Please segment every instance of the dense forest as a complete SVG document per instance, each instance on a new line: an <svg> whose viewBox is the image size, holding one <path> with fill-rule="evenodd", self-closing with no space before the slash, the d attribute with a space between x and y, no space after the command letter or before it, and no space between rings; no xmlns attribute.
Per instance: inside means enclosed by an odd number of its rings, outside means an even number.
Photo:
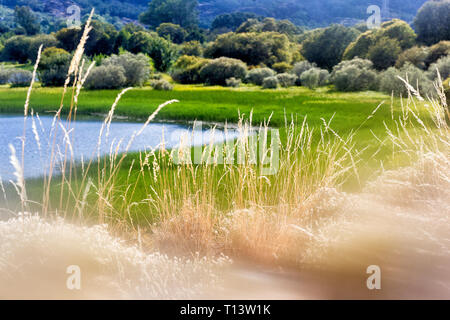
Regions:
<svg viewBox="0 0 450 320"><path fill-rule="evenodd" d="M390 18L397 18L411 22L418 10L425 0L341 0L276 0L199 0L197 9L199 14L199 25L205 28L209 27L216 16L224 13L241 12L247 12L266 17L273 17L279 19L288 19L298 25L312 27L326 26L332 23L353 23L367 18L366 8L370 5L378 5L382 8L384 3L388 4ZM41 14L47 20L57 19L65 14L66 8L73 4L80 5L83 14L88 13L92 7L96 7L96 12L105 17L110 22L137 20L139 15L148 7L149 0L48 0L44 1L32 0L0 0L0 4L7 8L12 9L17 5L27 5L34 11ZM11 11L1 10L4 19L8 19L8 15L11 15Z"/></svg>

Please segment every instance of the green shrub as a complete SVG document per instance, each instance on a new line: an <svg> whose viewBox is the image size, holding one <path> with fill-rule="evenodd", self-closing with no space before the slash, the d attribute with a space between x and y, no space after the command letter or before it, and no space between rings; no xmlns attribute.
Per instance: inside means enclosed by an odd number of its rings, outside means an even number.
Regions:
<svg viewBox="0 0 450 320"><path fill-rule="evenodd" d="M435 93L434 87L432 81L427 77L426 72L410 64L406 64L403 68L399 70L393 67L390 68L380 74L379 79L379 90L389 94L393 93L398 96L399 95L406 96L408 93L407 86L397 77L400 77L408 81L410 85L416 89L418 88L420 93L424 96L429 95L434 95Z"/></svg>
<svg viewBox="0 0 450 320"><path fill-rule="evenodd" d="M408 23L402 20L397 19L393 19L393 20L385 22L381 25L381 29L377 31L379 32L378 37L380 39L384 37L396 40L399 44L402 50L410 48L414 45L417 37L414 31Z"/></svg>
<svg viewBox="0 0 450 320"><path fill-rule="evenodd" d="M58 46L58 42L54 36L50 35L37 35L32 37L22 36L16 36L12 37L6 41L3 48L2 53L1 59L5 61L15 61L21 63L26 63L29 59L32 63L35 61L37 56L38 50L41 44L43 45L43 49L50 47L54 47Z"/></svg>
<svg viewBox="0 0 450 320"><path fill-rule="evenodd" d="M271 77L275 76L275 71L269 68L256 68L249 71L245 79L246 82L249 83L261 86L265 78Z"/></svg>
<svg viewBox="0 0 450 320"><path fill-rule="evenodd" d="M143 51L146 53L153 59L155 68L159 71L164 72L170 69L170 68L178 56L178 48L168 40L158 37L152 37L150 47L148 51Z"/></svg>
<svg viewBox="0 0 450 320"><path fill-rule="evenodd" d="M203 55L203 47L199 41L189 41L191 42L187 42L182 45L181 52L182 55L193 56L202 57Z"/></svg>
<svg viewBox="0 0 450 320"><path fill-rule="evenodd" d="M233 77L226 80L226 86L228 87L232 87L237 88L241 86L242 81L239 79L237 79Z"/></svg>
<svg viewBox="0 0 450 320"><path fill-rule="evenodd" d="M369 30L359 35L356 40L349 45L346 49L343 55L343 60L350 60L356 57L367 57L367 53L368 53L370 48L377 40L376 34L371 30Z"/></svg>
<svg viewBox="0 0 450 320"><path fill-rule="evenodd" d="M272 69L274 70L278 73L286 73L292 70L293 68L294 67L290 64L285 62L281 62L273 64Z"/></svg>
<svg viewBox="0 0 450 320"><path fill-rule="evenodd" d="M415 66L423 70L427 70L427 60L429 53L429 49L426 47L419 47L415 46L402 52L398 58L395 65L396 68L401 68L407 63L413 64Z"/></svg>
<svg viewBox="0 0 450 320"><path fill-rule="evenodd" d="M373 90L377 89L377 73L373 69L373 64L370 60L358 58L355 58L351 60L343 61L336 66L335 66L331 75L330 80L335 86L338 91L356 91Z"/></svg>
<svg viewBox="0 0 450 320"><path fill-rule="evenodd" d="M172 70L171 75L174 81L183 84L195 84L202 83L201 73L200 75L201 70L205 65L209 63L210 60L202 58L192 56L188 56L184 55L179 58L175 63Z"/></svg>
<svg viewBox="0 0 450 320"><path fill-rule="evenodd" d="M206 84L211 85L226 85L226 80L233 77L237 79L244 79L247 72L247 68L246 64L239 60L235 59L222 57L222 58L215 59L209 62L201 69L200 74L202 79Z"/></svg>
<svg viewBox="0 0 450 320"><path fill-rule="evenodd" d="M167 40L158 36L157 34L143 31L139 31L134 33L125 41L124 48L134 54L143 53L151 57L154 63L155 69L161 72L167 72L178 57L179 53L178 46Z"/></svg>
<svg viewBox="0 0 450 320"><path fill-rule="evenodd" d="M330 69L341 61L344 53L349 44L355 40L359 34L359 31L353 28L349 28L341 25L332 25L326 28L321 29L314 33L304 41L302 43L301 54L308 60L315 63L320 67Z"/></svg>
<svg viewBox="0 0 450 320"><path fill-rule="evenodd" d="M4 61L16 61L19 63L26 63L29 58L29 50L31 42L31 38L24 36L14 36L9 39L5 42L4 47L2 51L1 59Z"/></svg>
<svg viewBox="0 0 450 320"><path fill-rule="evenodd" d="M283 73L276 75L276 77L279 83L282 87L290 87L295 85L297 78L295 75L287 73Z"/></svg>
<svg viewBox="0 0 450 320"><path fill-rule="evenodd" d="M9 81L12 87L25 87L29 86L32 80L32 72L25 70L19 69L15 69L10 72Z"/></svg>
<svg viewBox="0 0 450 320"><path fill-rule="evenodd" d="M300 77L300 81L302 86L305 86L311 89L313 89L319 86L320 82L320 69L318 68L312 68L302 73Z"/></svg>
<svg viewBox="0 0 450 320"><path fill-rule="evenodd" d="M283 62L290 63L296 50L286 35L274 32L263 32L259 33L251 32L249 33L228 33L220 36L205 50L205 56L211 58L227 57L241 60L251 66L265 65L269 67L276 63Z"/></svg>
<svg viewBox="0 0 450 320"><path fill-rule="evenodd" d="M334 74L332 81L338 91L362 91L367 90L376 89L377 81L377 75L375 71L368 69L360 69L353 65L349 65L341 69Z"/></svg>
<svg viewBox="0 0 450 320"><path fill-rule="evenodd" d="M187 33L185 29L184 29L179 25L171 23L163 23L159 25L159 26L156 30L156 31L160 37L164 38L173 42L174 43L179 44L183 43L186 37L187 37Z"/></svg>
<svg viewBox="0 0 450 320"><path fill-rule="evenodd" d="M270 76L272 77L268 77L263 80L262 87L265 89L277 89L279 85L278 79L274 76Z"/></svg>
<svg viewBox="0 0 450 320"><path fill-rule="evenodd" d="M399 42L396 40L385 37L377 41L377 43L370 48L367 56L373 63L375 68L379 70L384 70L391 66L394 66L401 52L401 48Z"/></svg>
<svg viewBox="0 0 450 320"><path fill-rule="evenodd" d="M11 71L11 70L6 68L0 67L0 85L8 84L9 83L9 79Z"/></svg>
<svg viewBox="0 0 450 320"><path fill-rule="evenodd" d="M44 50L47 48L53 47L57 47L59 46L59 42L55 37L54 35L40 34L35 36L31 37L31 40L30 45L28 49L28 59L33 63L36 61L39 48L42 44Z"/></svg>
<svg viewBox="0 0 450 320"><path fill-rule="evenodd" d="M450 41L440 41L440 42L430 47L429 48L429 52L426 61L427 67L434 63L441 58L450 55Z"/></svg>
<svg viewBox="0 0 450 320"><path fill-rule="evenodd" d="M302 61L295 64L291 72L292 73L293 73L299 80L302 74L302 73L306 71L316 67L317 66L315 63L311 63L307 61Z"/></svg>
<svg viewBox="0 0 450 320"><path fill-rule="evenodd" d="M163 79L159 79L161 80L156 80L151 82L151 85L153 89L163 91L169 91L173 90L173 85L171 84L167 81Z"/></svg>
<svg viewBox="0 0 450 320"><path fill-rule="evenodd" d="M151 66L149 58L142 53L138 54L134 54L128 52L118 55L113 55L102 62L102 65L107 66L111 65L120 66L124 69L124 74L126 78L125 86L141 86L149 79L151 71Z"/></svg>
<svg viewBox="0 0 450 320"><path fill-rule="evenodd" d="M450 1L445 0L443 1L429 1L425 2L418 12L414 20L414 25L417 32L419 41L428 45L436 43L442 40L450 40L450 26L448 22L450 21Z"/></svg>
<svg viewBox="0 0 450 320"><path fill-rule="evenodd" d="M447 79L450 75L450 55L447 56L440 59L435 63L434 63L429 67L428 74L430 78L430 79L435 80L437 79L437 73L436 69L439 70L442 79Z"/></svg>
<svg viewBox="0 0 450 320"><path fill-rule="evenodd" d="M71 52L75 50L76 49L83 31L79 28L74 27L72 28L63 28L56 32L55 36L58 41L59 41L61 48L65 49L66 51Z"/></svg>
<svg viewBox="0 0 450 320"><path fill-rule="evenodd" d="M104 66L95 67L90 73L86 81L85 86L88 89L114 89L123 88L127 81L124 68L120 66L108 65Z"/></svg>
<svg viewBox="0 0 450 320"><path fill-rule="evenodd" d="M331 77L333 77L336 72L349 66L353 66L359 69L373 69L373 63L369 60L356 57L357 58L355 58L351 60L345 60L341 62L333 68L333 73L332 71Z"/></svg>
<svg viewBox="0 0 450 320"><path fill-rule="evenodd" d="M62 86L66 80L70 63L72 58L71 54L64 50L59 48L52 47L44 50L42 54L41 60L39 66L39 72L41 84L44 86Z"/></svg>
<svg viewBox="0 0 450 320"><path fill-rule="evenodd" d="M410 26L404 21L396 19L383 23L380 28L372 29L362 34L353 42L347 47L342 58L348 60L357 57L364 58L368 58L373 61L376 68L381 70L394 65L401 51L412 47L415 43L416 35Z"/></svg>

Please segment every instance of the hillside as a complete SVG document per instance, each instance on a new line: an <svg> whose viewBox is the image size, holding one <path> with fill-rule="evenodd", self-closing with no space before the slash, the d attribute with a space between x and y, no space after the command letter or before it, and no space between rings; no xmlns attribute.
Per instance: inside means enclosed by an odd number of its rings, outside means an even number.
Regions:
<svg viewBox="0 0 450 320"><path fill-rule="evenodd" d="M209 22L217 15L223 13L237 11L256 13L265 16L272 16L279 19L289 19L293 22L299 25L316 26L325 26L332 23L355 22L358 20L364 20L369 16L365 13L369 5L378 5L383 8L384 0L317 0L313 1L307 0L281 0L277 1L267 0L200 0L200 16L202 22ZM426 2L425 0L386 0L390 9L390 16L403 19L407 21L411 21L422 4Z"/></svg>
<svg viewBox="0 0 450 320"><path fill-rule="evenodd" d="M383 3L387 2L389 9L389 16L411 21L425 0L317 0L313 1L307 0L280 0L276 1L268 0L200 0L198 9L201 27L208 27L212 21L217 15L236 11L255 13L264 16L269 16L281 19L288 19L297 24L312 27L324 26L333 23L345 23L350 24L365 20L368 16L366 12L368 6L375 4L383 8ZM13 8L17 5L29 5L35 12L42 13L50 19L64 17L66 8L73 4L78 4L82 9L83 14L87 13L94 6L97 13L106 16L111 20L136 20L139 14L144 11L149 0L45 0L0 0L0 4L9 8Z"/></svg>

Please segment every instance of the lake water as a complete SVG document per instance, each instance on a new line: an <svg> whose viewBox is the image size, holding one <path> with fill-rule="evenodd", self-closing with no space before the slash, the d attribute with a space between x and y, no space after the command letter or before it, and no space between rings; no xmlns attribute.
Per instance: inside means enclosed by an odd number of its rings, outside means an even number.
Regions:
<svg viewBox="0 0 450 320"><path fill-rule="evenodd" d="M102 126L103 120L98 120L78 120L70 125L72 129L68 131L75 159L85 161L93 157L97 157L97 150L103 155L110 153L111 145L117 146L118 142L123 139L118 151L124 152L133 134L140 131L143 125L142 123L124 122L111 122L108 139L105 138L106 128L104 132L101 145L97 149L99 132ZM211 130L204 129L191 131L186 125L172 124L150 123L141 134L135 138L129 150L134 151L143 151L158 147L164 141L165 147L169 149L175 147L179 144L181 136L188 134L192 141L192 145L209 144L212 139L216 142L222 142L225 138L222 131L216 129L213 135ZM42 116L39 118L28 118L27 123L25 153L25 164L24 177L29 178L42 176L46 169L53 140L50 136L53 120L53 116ZM10 162L11 151L8 144L13 145L17 153L17 157L21 160L21 138L23 134L24 122L23 116L16 116L0 115L0 177L5 182L14 179L14 169ZM59 125L58 130L56 145L60 155L64 153L67 144L64 141L64 133ZM236 131L229 130L226 138L233 139L238 135ZM67 129L67 123L62 120L62 125ZM39 136L39 144L37 143L35 131ZM33 130L33 119L35 124L35 130Z"/></svg>

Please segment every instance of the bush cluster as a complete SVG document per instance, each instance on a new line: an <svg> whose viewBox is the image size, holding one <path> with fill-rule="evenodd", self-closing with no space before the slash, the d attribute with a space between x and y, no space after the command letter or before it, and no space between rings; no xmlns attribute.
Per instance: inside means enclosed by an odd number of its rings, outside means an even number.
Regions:
<svg viewBox="0 0 450 320"><path fill-rule="evenodd" d="M287 73L281 73L276 76L276 77L281 87L290 87L295 85L297 78L295 75Z"/></svg>
<svg viewBox="0 0 450 320"><path fill-rule="evenodd" d="M263 80L263 84L262 85L263 89L277 89L279 85L279 83L277 77L273 76L269 77L268 77Z"/></svg>
<svg viewBox="0 0 450 320"><path fill-rule="evenodd" d="M10 69L8 69L0 67L0 85L8 84L9 82L10 73Z"/></svg>
<svg viewBox="0 0 450 320"><path fill-rule="evenodd" d="M25 87L29 86L32 80L32 72L25 70L19 69L15 69L10 72L9 79L8 81L11 85L11 87Z"/></svg>
<svg viewBox="0 0 450 320"><path fill-rule="evenodd" d="M329 79L329 72L326 70L318 68L311 68L301 74L300 79L301 84L311 89L326 85L328 83Z"/></svg>
<svg viewBox="0 0 450 320"><path fill-rule="evenodd" d="M44 50L42 54L41 60L39 64L39 72L41 84L44 86L62 86L66 80L72 55L63 49L51 47Z"/></svg>
<svg viewBox="0 0 450 320"><path fill-rule="evenodd" d="M112 65L103 65L94 68L89 75L85 83L85 87L88 89L114 89L123 88L125 85L127 80L125 76L125 72L123 68L124 67Z"/></svg>
<svg viewBox="0 0 450 320"><path fill-rule="evenodd" d="M168 82L167 80L161 79L160 80L156 80L151 82L151 85L153 89L163 91L169 91L173 90L173 85Z"/></svg>
<svg viewBox="0 0 450 320"><path fill-rule="evenodd" d="M335 66L331 75L331 81L335 86L338 91L356 91L373 90L377 89L377 73L373 69L373 64L370 60L364 59L357 58L348 61L344 61Z"/></svg>
<svg viewBox="0 0 450 320"><path fill-rule="evenodd" d="M233 77L226 80L226 86L229 87L237 88L240 87L240 86L242 82L240 79L237 79Z"/></svg>
<svg viewBox="0 0 450 320"><path fill-rule="evenodd" d="M239 60L235 59L222 57L222 58L215 59L207 63L200 71L200 76L203 82L209 85L226 85L226 80L233 77L237 79L243 80L247 73L247 68L246 64Z"/></svg>
<svg viewBox="0 0 450 320"><path fill-rule="evenodd" d="M106 66L113 65L122 67L124 71L124 75L126 79L125 86L142 86L150 77L151 72L151 68L150 59L142 53L134 54L128 52L118 55L113 55L107 59L103 60L102 65Z"/></svg>
<svg viewBox="0 0 450 320"><path fill-rule="evenodd" d="M260 86L262 85L265 78L272 77L276 75L275 71L269 68L256 68L249 71L245 79L246 82Z"/></svg>
<svg viewBox="0 0 450 320"><path fill-rule="evenodd" d="M429 95L434 95L435 92L433 82L428 78L427 73L411 64L406 64L403 68L399 69L392 67L381 73L379 77L379 90L386 93L390 94L406 96L408 94L408 90L403 81L401 81L398 77L408 81L411 86L419 90L420 94L424 96Z"/></svg>
<svg viewBox="0 0 450 320"><path fill-rule="evenodd" d="M428 74L429 78L433 80L437 80L437 69L439 72L442 80L443 79L447 79L450 75L450 55L449 55L440 59L435 63L434 63L429 67Z"/></svg>
<svg viewBox="0 0 450 320"><path fill-rule="evenodd" d="M210 61L207 59L191 56L184 55L179 58L175 63L172 70L171 75L174 80L179 83L184 84L197 84L202 83L200 72L203 67Z"/></svg>
<svg viewBox="0 0 450 320"><path fill-rule="evenodd" d="M89 75L85 84L86 88L91 89L113 89L122 88L128 86L142 86L150 77L151 71L151 67L149 58L142 54L124 53L120 55L115 55L103 60L100 66L94 68Z"/></svg>

